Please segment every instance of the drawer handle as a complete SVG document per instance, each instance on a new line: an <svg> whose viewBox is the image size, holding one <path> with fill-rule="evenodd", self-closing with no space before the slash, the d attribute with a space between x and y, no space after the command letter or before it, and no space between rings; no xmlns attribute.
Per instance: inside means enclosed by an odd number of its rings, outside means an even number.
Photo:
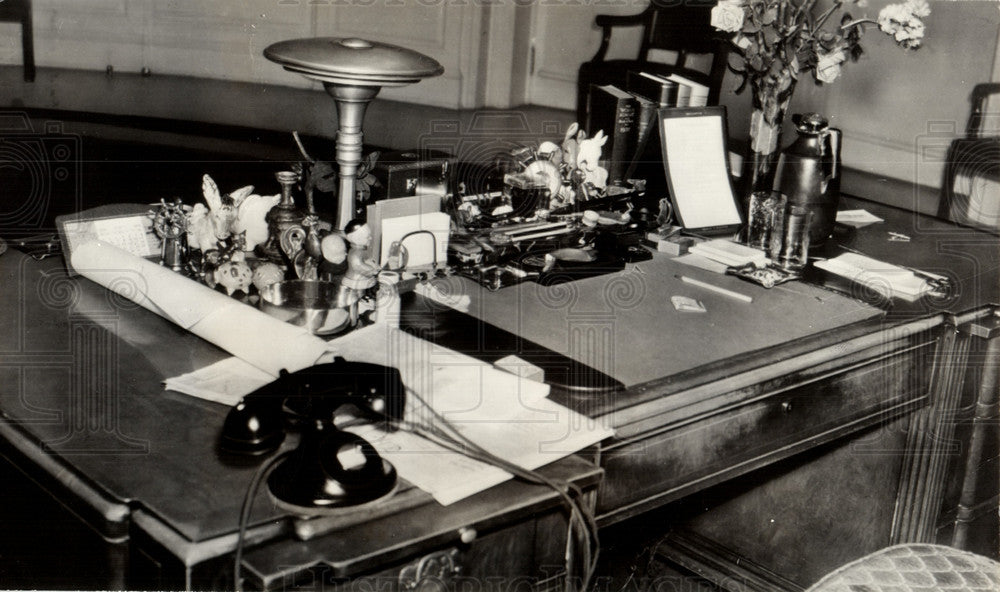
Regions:
<svg viewBox="0 0 1000 592"><path fill-rule="evenodd" d="M780 406L781 410L784 414L788 414L792 412L793 407L792 403L789 401L783 401Z"/></svg>

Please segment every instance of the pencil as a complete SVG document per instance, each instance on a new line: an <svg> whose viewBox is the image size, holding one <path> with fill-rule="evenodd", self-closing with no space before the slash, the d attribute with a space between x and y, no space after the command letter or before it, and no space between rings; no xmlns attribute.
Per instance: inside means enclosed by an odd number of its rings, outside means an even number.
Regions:
<svg viewBox="0 0 1000 592"><path fill-rule="evenodd" d="M709 290L741 301L749 303L753 302L753 297L737 292L733 291L705 282L681 275L677 276L682 282Z"/></svg>

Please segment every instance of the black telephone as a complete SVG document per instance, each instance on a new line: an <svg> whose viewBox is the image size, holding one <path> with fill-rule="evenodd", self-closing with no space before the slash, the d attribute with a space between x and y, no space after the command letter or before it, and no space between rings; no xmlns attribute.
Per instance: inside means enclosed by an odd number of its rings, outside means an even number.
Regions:
<svg viewBox="0 0 1000 592"><path fill-rule="evenodd" d="M262 456L278 450L288 430L296 429L303 434L299 446L269 475L268 484L272 494L281 502L299 509L318 509L342 507L367 502L391 492L396 482L396 474L392 465L380 457L371 444L355 434L338 430L333 421L342 406L351 405L374 418L385 418L387 428L392 429L392 420L402 420L405 403L405 388L397 369L369 363L350 362L338 357L334 362L316 365L293 373L282 371L279 378L248 395L231 409L223 425L219 445L224 452L243 455Z"/></svg>

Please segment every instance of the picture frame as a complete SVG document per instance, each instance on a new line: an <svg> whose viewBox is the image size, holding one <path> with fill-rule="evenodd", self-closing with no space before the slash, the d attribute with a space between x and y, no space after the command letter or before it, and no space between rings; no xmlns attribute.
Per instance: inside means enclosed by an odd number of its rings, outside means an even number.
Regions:
<svg viewBox="0 0 1000 592"><path fill-rule="evenodd" d="M657 119L663 162L671 203L678 224L691 234L710 236L733 234L744 224L743 212L736 197L729 171L727 142L726 109L720 105L708 107L659 108Z"/></svg>

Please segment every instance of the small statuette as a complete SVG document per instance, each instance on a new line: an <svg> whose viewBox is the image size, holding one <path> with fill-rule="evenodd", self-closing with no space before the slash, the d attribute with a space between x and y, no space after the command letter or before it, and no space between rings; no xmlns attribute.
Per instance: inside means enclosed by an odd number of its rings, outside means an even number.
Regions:
<svg viewBox="0 0 1000 592"><path fill-rule="evenodd" d="M268 286L284 280L284 272L279 265L269 262L265 262L258 265L254 270L252 276L252 283L261 294Z"/></svg>
<svg viewBox="0 0 1000 592"><path fill-rule="evenodd" d="M214 283L223 287L229 296L237 291L242 291L248 294L248 289L251 284L253 274L248 264L244 261L228 261L219 265L212 273Z"/></svg>
<svg viewBox="0 0 1000 592"><path fill-rule="evenodd" d="M153 229L161 239L161 253L160 264L179 272L184 268L187 250L186 238L188 221L187 215L179 198L169 204L161 198L161 204L153 214Z"/></svg>

